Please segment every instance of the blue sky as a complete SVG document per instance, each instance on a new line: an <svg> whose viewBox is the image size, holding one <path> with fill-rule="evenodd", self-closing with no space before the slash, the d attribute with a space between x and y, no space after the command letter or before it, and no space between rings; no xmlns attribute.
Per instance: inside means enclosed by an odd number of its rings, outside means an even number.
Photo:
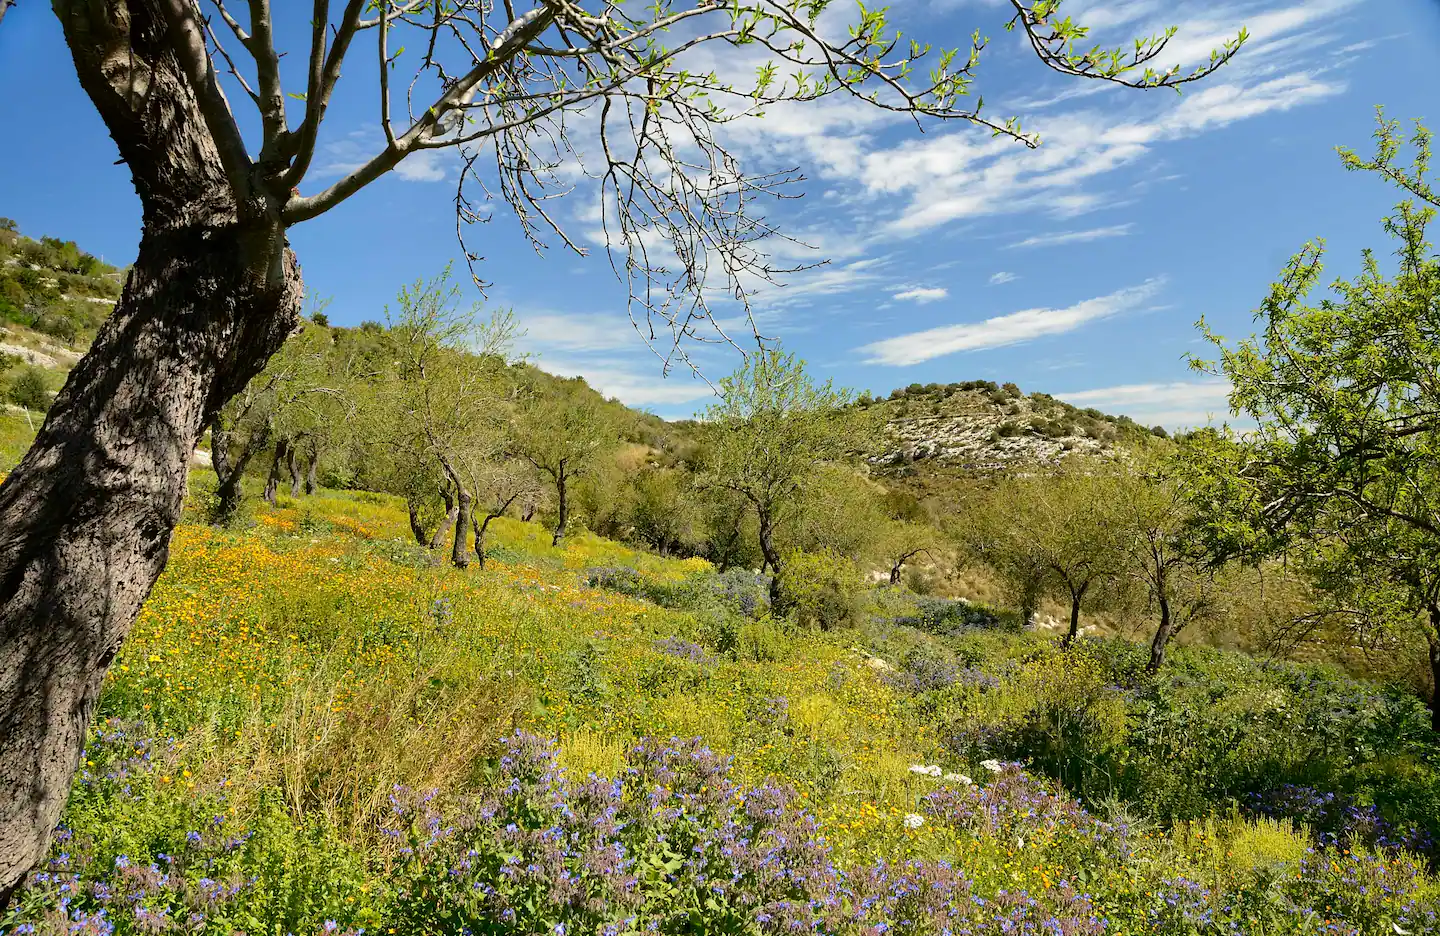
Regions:
<svg viewBox="0 0 1440 936"><path fill-rule="evenodd" d="M1253 40L1234 62L1182 95L1084 84L1050 73L1002 25L1007 7L995 0L901 1L890 9L904 31L941 45L965 44L975 28L992 37L976 82L991 115L1018 114L1044 141L1034 152L961 124L917 128L850 99L781 108L728 129L726 140L752 172L797 165L806 175L801 198L772 206L767 216L810 246L778 245L778 261L830 261L753 296L758 327L840 384L879 393L914 382L995 379L1173 428L1224 415L1224 388L1189 371L1184 355L1205 352L1193 324L1203 314L1222 335L1249 334L1252 311L1285 259L1310 237L1328 239L1332 274L1352 273L1364 245L1386 248L1378 223L1395 196L1379 181L1344 172L1333 150L1337 144L1369 151L1375 104L1394 117L1440 123L1440 4L1432 0L1219 0L1070 0L1065 9L1116 43L1173 24L1181 29L1165 57L1192 64L1243 25ZM75 80L57 24L45 3L31 2L11 11L0 30L0 121L8 129L0 155L0 210L28 233L64 235L120 264L132 259L139 234L139 203L103 126ZM626 315L626 290L607 264L594 201L582 184L556 214L592 256L579 258L554 245L537 255L502 209L467 234L491 283L487 305L513 308L526 332L521 346L542 368L585 377L605 393L666 416L685 416L705 406L711 390L681 368L667 378ZM456 258L453 157L437 153L415 160L326 215L291 231L311 294L331 297L330 318L344 325L380 317L400 286ZM332 181L374 147L374 86L362 60L345 77L329 117L312 187ZM712 380L738 364L739 352L719 343L696 349L695 360ZM302 32L309 5L284 3L281 42Z"/></svg>

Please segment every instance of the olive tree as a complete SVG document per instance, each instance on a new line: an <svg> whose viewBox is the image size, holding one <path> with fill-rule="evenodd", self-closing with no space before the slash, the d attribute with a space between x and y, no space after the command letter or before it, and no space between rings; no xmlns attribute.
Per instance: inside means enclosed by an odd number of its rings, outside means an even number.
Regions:
<svg viewBox="0 0 1440 936"><path fill-rule="evenodd" d="M1320 587L1353 611L1357 631L1389 630L1423 637L1428 653L1435 730L1440 733L1440 377L1440 267L1426 235L1440 203L1440 192L1430 181L1431 134L1418 122L1410 140L1415 158L1408 166L1397 160L1405 140L1399 125L1380 116L1373 159L1341 151L1346 168L1377 173L1406 193L1384 225L1396 242L1397 264L1390 274L1371 251L1364 252L1361 272L1352 280L1338 280L1317 304L1310 299L1323 277L1323 243L1308 243L1294 256L1255 313L1262 333L1231 346L1200 323L1219 351L1219 362L1195 365L1231 381L1230 409L1256 425L1243 435L1215 432L1197 436L1194 487L1208 518L1209 546L1219 554L1258 558L1286 552L1296 556Z"/></svg>
<svg viewBox="0 0 1440 936"><path fill-rule="evenodd" d="M859 9L840 30L819 22L824 0L717 0L632 7L610 0L541 0L529 6L483 0L324 0L280 6L265 0L103 0L51 0L80 83L108 128L142 204L142 237L121 298L56 399L28 452L0 489L0 802L0 898L40 857L66 798L102 681L162 568L181 511L189 456L226 401L255 377L292 329L302 308L303 280L286 232L335 209L413 155L447 147L459 151L465 178L481 181L513 210L525 235L540 245L547 234L573 248L552 198L574 187L576 163L591 173L620 271L631 283L644 325L692 335L719 286L739 295L777 272L759 241L772 231L751 203L782 191L794 174L746 174L716 129L743 112L843 95L920 120L966 120L1033 144L1014 121L983 115L973 86L983 40L961 53L901 41L882 10ZM1243 34L1196 71L1155 70L1170 32L1125 49L1077 51L1086 31L1059 12L1057 0L1011 0L1012 18L1044 65L1070 75L1149 88L1202 78L1236 51ZM375 149L352 170L327 184L315 182L317 144L341 75L357 56L374 63ZM700 49L714 49L754 82L740 88L691 61ZM276 38L291 33L277 13L303 29L300 48L282 48ZM462 183L455 205L463 217L479 217ZM597 145L571 148L580 124Z"/></svg>

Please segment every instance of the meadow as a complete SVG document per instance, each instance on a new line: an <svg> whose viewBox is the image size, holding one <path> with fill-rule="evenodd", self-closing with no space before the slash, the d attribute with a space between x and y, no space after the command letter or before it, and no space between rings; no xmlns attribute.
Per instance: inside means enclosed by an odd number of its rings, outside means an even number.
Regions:
<svg viewBox="0 0 1440 936"><path fill-rule="evenodd" d="M1440 882L1434 874L1440 772L1422 704L1409 693L1324 671L1187 646L1158 678L1144 675L1141 650L1121 640L1088 640L1069 650L1012 626L1010 615L881 587L864 596L861 624L826 630L770 618L754 573L716 574L703 559L666 560L584 533L553 549L539 525L499 519L485 567L443 568L408 538L403 507L384 495L324 492L259 510L249 530L182 524L165 571L107 679L90 742L48 865L32 875L0 927L5 933L761 933L1440 933Z"/></svg>

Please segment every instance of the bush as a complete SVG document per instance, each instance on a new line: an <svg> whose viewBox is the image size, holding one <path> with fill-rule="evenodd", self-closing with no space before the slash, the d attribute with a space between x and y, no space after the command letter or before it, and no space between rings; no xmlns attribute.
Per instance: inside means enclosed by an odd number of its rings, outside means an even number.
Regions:
<svg viewBox="0 0 1440 936"><path fill-rule="evenodd" d="M859 620L865 585L858 569L850 559L827 550L816 553L793 551L783 560L785 596L798 623L828 629L853 625Z"/></svg>
<svg viewBox="0 0 1440 936"><path fill-rule="evenodd" d="M45 371L32 365L23 365L12 379L7 392L8 399L15 404L33 410L47 411L52 400Z"/></svg>

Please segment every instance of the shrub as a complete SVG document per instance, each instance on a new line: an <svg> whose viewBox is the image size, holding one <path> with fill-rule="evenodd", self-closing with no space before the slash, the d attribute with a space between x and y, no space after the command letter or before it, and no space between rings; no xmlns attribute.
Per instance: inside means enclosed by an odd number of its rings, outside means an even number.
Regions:
<svg viewBox="0 0 1440 936"><path fill-rule="evenodd" d="M33 410L47 411L53 398L43 369L30 365L23 365L12 377L7 393L9 400L15 404Z"/></svg>
<svg viewBox="0 0 1440 936"><path fill-rule="evenodd" d="M831 629L855 624L860 617L864 582L855 563L848 558L827 550L815 553L792 551L783 561L785 593L797 622L803 625Z"/></svg>

